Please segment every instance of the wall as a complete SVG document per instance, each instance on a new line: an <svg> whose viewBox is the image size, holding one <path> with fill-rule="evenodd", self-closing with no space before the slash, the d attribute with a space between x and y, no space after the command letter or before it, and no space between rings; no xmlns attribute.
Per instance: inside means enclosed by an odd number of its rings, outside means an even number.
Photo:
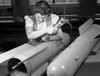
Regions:
<svg viewBox="0 0 100 76"><path fill-rule="evenodd" d="M96 4L96 0L79 0L80 2L79 4L66 4L65 7L66 8L66 13L67 15L70 15L70 14L79 14L79 15L87 16L90 15L91 12L91 15L95 13L100 13L100 10L99 9L100 9L100 4ZM51 6L52 7L52 11L57 14L63 15L64 14L64 10L63 9L64 9L64 5L63 4L57 4L55 5L55 4L53 4ZM12 15L11 13L12 13L12 10L13 10L11 6L0 6L1 8L0 9L3 9L2 11L0 11L1 13L0 15L4 14L3 15L6 14L6 15ZM29 10L31 10L32 7L33 7L33 5L31 5L29 6L30 9ZM33 1L36 2L37 0L30 0L33 3ZM10 0L4 0L4 1L9 1L7 3L11 3L9 2ZM91 9L91 6L94 10ZM90 9L86 7L90 7ZM2 0L0 0L2 2ZM88 12L86 12L87 10ZM3 14L2 12L4 12ZM89 12L88 9L89 9ZM86 9L84 10L84 9ZM7 11L5 12L5 11ZM90 4L89 4L90 3ZM60 6L60 7L59 7ZM5 9L5 10L4 9ZM91 9L91 10L90 10ZM31 12L30 12L31 13ZM8 13L8 14L7 14Z"/></svg>

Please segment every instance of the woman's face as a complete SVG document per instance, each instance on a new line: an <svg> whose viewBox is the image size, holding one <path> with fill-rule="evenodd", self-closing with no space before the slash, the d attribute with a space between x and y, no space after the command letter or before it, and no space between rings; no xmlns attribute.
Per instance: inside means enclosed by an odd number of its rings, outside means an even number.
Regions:
<svg viewBox="0 0 100 76"><path fill-rule="evenodd" d="M48 15L41 15L40 13L36 13L35 15L35 19L37 23L41 23L45 21L47 19Z"/></svg>

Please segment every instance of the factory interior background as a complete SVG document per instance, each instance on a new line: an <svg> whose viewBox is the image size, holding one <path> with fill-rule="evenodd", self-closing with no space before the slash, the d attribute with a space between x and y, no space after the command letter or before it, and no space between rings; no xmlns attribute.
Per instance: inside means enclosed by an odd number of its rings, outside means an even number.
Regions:
<svg viewBox="0 0 100 76"><path fill-rule="evenodd" d="M28 40L25 33L25 23L23 17L28 14L31 14L31 9L38 0L0 0L0 54L1 54L16 47L21 45L25 43L27 43ZM67 33L71 36L71 42L76 38L80 35L79 34L78 27L82 25L84 22L90 18L92 18L96 24L100 24L100 0L45 0L51 5L52 11L52 12L60 16L63 16L70 20L68 21L71 23L72 27L68 24L64 24L66 25L62 26L62 30ZM80 68L76 74L76 76L100 76L100 62L96 63L92 63L90 64L88 63L84 63L82 67ZM5 63L1 64L0 65L0 76L7 76L8 72Z"/></svg>

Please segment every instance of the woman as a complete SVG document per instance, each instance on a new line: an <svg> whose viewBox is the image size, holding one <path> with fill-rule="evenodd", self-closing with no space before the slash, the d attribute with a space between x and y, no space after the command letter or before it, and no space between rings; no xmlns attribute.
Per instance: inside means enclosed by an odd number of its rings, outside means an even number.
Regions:
<svg viewBox="0 0 100 76"><path fill-rule="evenodd" d="M61 29L53 26L58 22L59 18L60 17L56 15L51 13L51 9L49 5L46 1L40 1L36 3L32 11L33 13L33 15L31 16L25 16L24 19L25 17L25 22L26 34L29 40L31 41L36 40L38 42L40 42L40 40L44 41L53 40L59 40L63 38L63 34ZM49 35L50 36L47 35L48 33Z"/></svg>

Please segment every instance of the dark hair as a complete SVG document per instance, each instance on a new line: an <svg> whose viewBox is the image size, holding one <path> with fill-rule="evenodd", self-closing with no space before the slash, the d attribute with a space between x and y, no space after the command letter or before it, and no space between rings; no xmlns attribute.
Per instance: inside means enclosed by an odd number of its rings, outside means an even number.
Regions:
<svg viewBox="0 0 100 76"><path fill-rule="evenodd" d="M51 13L51 8L49 4L45 1L40 1L36 3L33 10L32 9L33 14L37 13L41 13L43 15L49 14L48 15Z"/></svg>

